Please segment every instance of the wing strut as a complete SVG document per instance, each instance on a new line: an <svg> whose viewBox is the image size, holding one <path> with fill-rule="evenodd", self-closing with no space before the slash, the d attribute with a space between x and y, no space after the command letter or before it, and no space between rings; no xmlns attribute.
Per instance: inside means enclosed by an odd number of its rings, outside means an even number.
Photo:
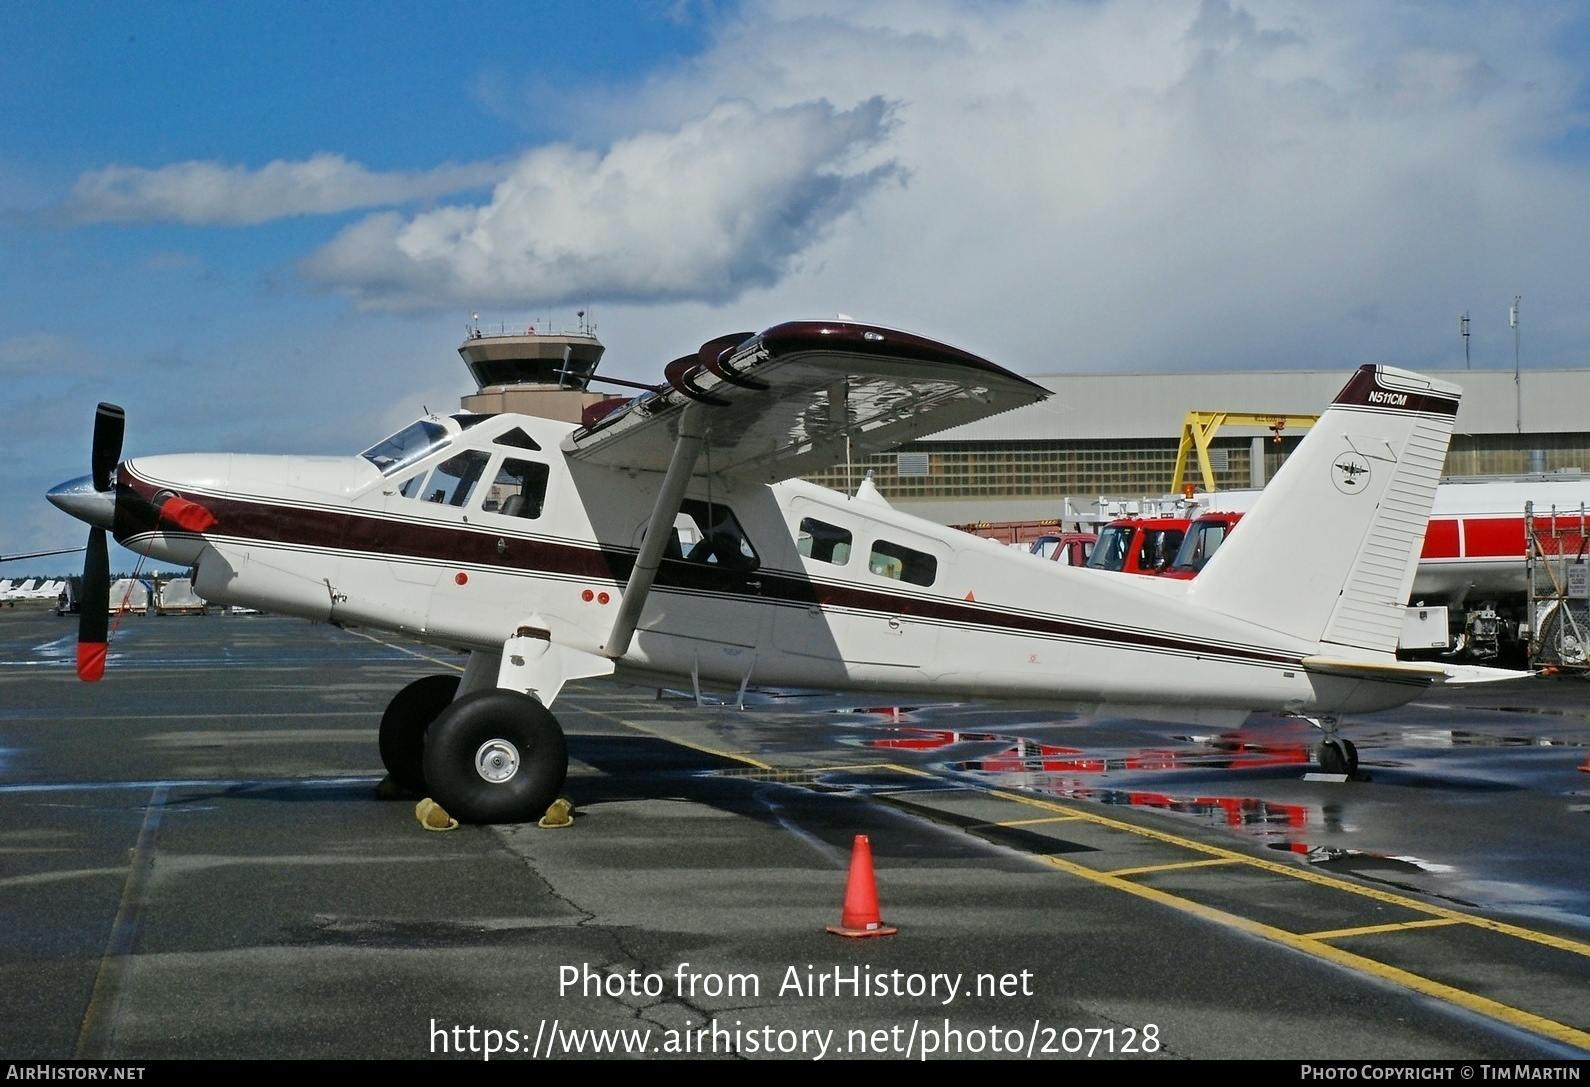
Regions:
<svg viewBox="0 0 1590 1087"><path fill-rule="evenodd" d="M708 405L700 400L686 405L681 415L675 444L665 476L657 497L641 548L625 590L612 629L601 653L612 659L621 658L628 650L636 626L660 565L668 537L673 532L675 519L682 507L685 492L704 444L706 435L703 419Z"/></svg>

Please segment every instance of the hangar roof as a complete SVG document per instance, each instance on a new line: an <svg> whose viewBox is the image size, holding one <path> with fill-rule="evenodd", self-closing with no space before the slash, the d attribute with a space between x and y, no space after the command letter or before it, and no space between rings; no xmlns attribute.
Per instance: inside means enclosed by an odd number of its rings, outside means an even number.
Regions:
<svg viewBox="0 0 1590 1087"><path fill-rule="evenodd" d="M1353 373L1345 370L1316 370L1032 375L1032 379L1056 392L1049 400L934 435L930 440L990 442L1084 439L1179 438L1187 410L1316 414L1324 410ZM1525 370L1520 379L1523 433L1582 433L1590 430L1590 369ZM1512 370L1429 370L1421 371L1463 387L1464 395L1455 426L1458 434L1516 434L1519 397ZM1232 428L1231 434L1259 433Z"/></svg>

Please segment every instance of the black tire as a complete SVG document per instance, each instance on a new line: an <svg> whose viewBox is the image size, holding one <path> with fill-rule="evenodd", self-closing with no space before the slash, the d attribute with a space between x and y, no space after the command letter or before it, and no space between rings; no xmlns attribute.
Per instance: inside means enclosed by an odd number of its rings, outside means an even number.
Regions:
<svg viewBox="0 0 1590 1087"><path fill-rule="evenodd" d="M1586 625L1584 613L1572 608L1572 601L1563 600L1551 609L1542 622L1539 640L1539 658L1542 663L1561 665L1577 665L1585 663L1590 650L1582 637ZM1563 609L1570 609L1565 617Z"/></svg>
<svg viewBox="0 0 1590 1087"><path fill-rule="evenodd" d="M520 692L496 689L471 693L452 703L432 724L424 739L424 775L430 795L454 817L467 824L525 822L539 819L561 792L567 772L567 746L561 729L552 714L535 699Z"/></svg>
<svg viewBox="0 0 1590 1087"><path fill-rule="evenodd" d="M1340 739L1348 767L1346 772L1350 775L1356 774L1359 766L1359 759L1356 747L1351 740Z"/></svg>
<svg viewBox="0 0 1590 1087"><path fill-rule="evenodd" d="M431 675L410 683L390 701L380 724L379 745L381 760L393 782L405 791L424 796L426 785L423 768L424 739L429 726L455 698L460 679L458 675Z"/></svg>
<svg viewBox="0 0 1590 1087"><path fill-rule="evenodd" d="M1350 764L1344 741L1337 739L1326 739L1321 744L1319 750L1319 761L1321 772L1328 774L1350 774Z"/></svg>

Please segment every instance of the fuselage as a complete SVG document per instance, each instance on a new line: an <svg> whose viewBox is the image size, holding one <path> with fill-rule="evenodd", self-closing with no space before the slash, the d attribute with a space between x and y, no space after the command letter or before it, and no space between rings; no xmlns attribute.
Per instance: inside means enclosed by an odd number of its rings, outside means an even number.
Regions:
<svg viewBox="0 0 1590 1087"><path fill-rule="evenodd" d="M616 663L618 678L875 690L944 698L997 699L1072 709L1227 722L1253 709L1326 714L1402 705L1423 689L1423 683L1319 674L1301 665L1322 648L1189 602L1186 583L1064 566L901 513L868 493L853 498L799 481L735 486L697 477L629 649ZM494 651L526 624L549 630L555 644L600 655L636 559L661 477L581 464L560 450L574 425L516 414L432 421L441 440L422 454L382 465L367 457L184 455L138 458L119 466L115 534L122 544L161 560L196 566L195 590L207 600L353 626L382 628L458 649ZM202 505L217 521L201 535L147 516L165 491Z"/></svg>

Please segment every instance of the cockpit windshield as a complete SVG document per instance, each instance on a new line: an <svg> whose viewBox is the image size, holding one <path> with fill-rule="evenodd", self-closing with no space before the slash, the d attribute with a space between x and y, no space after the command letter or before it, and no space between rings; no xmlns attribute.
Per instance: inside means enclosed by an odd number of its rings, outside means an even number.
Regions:
<svg viewBox="0 0 1590 1087"><path fill-rule="evenodd" d="M451 437L446 427L439 422L421 419L360 454L372 463L385 475L390 475L417 461L447 444Z"/></svg>

